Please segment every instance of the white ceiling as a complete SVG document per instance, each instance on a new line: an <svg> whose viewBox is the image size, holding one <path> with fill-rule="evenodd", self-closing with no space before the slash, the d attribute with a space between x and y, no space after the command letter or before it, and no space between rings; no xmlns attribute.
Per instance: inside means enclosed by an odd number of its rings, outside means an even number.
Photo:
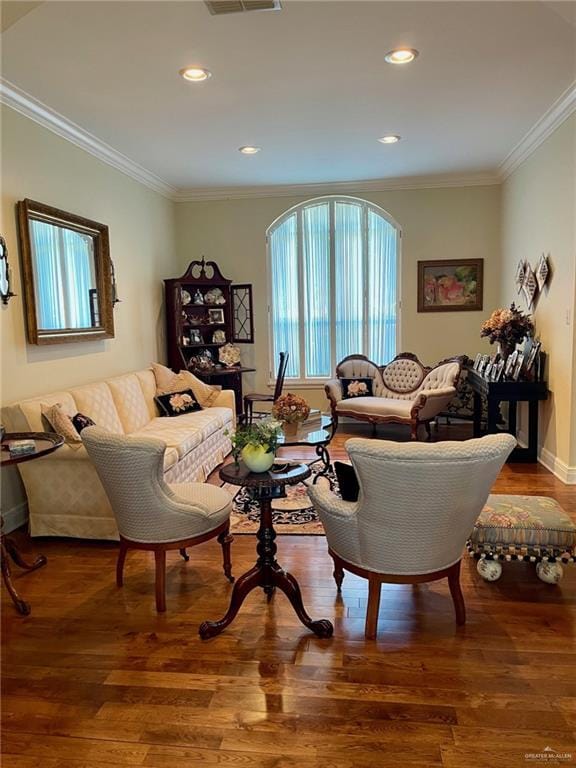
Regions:
<svg viewBox="0 0 576 768"><path fill-rule="evenodd" d="M55 2L40 3L2 33L3 77L178 189L335 182L494 171L537 120L576 79L575 2L385 2L284 0L283 10L212 17L202 2ZM384 53L401 44L419 49L420 55L414 64L399 68L384 64ZM214 77L200 85L186 83L177 72L188 63L209 67ZM383 147L376 139L386 133L402 134L402 143ZM261 154L245 157L236 151L244 143L262 146Z"/></svg>

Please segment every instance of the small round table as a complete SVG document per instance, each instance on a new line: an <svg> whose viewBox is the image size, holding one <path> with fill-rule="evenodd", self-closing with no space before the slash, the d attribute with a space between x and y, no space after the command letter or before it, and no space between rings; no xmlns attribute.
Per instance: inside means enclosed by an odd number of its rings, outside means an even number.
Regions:
<svg viewBox="0 0 576 768"><path fill-rule="evenodd" d="M331 462L328 447L334 435L334 423L331 416L321 415L320 420L309 425L303 424L299 425L295 434L287 434L283 431L278 443L278 448L297 446L307 446L314 447L318 458L308 464L309 467L319 461L323 464L322 470L316 475L312 483L316 483L319 477L327 474L331 468Z"/></svg>
<svg viewBox="0 0 576 768"><path fill-rule="evenodd" d="M50 454L61 446L64 442L63 437L55 433L48 433L24 432L22 433L5 433L0 444L0 463L2 467L14 465L35 459ZM8 537L0 532L0 556L2 579L18 612L22 615L29 615L31 611L30 605L19 596L12 582L9 555L15 564L28 572L35 570L45 565L47 561L43 555L38 555L32 563L28 563L22 556L14 542ZM14 440L25 440L34 440L36 449L33 453L11 456L9 450L9 443ZM0 526L4 525L2 520Z"/></svg>
<svg viewBox="0 0 576 768"><path fill-rule="evenodd" d="M276 560L277 547L275 543L276 533L274 529L271 505L273 499L285 496L285 486L300 483L311 475L310 469L304 464L293 465L281 472L271 471L260 473L253 473L241 462L226 465L220 471L220 477L224 482L250 488L260 506L260 524L257 536L258 541L257 548L258 558L255 565L235 582L228 611L222 619L215 621L204 621L198 630L202 639L214 637L224 630L234 619L247 595L255 588L262 587L270 601L277 587L286 594L301 622L318 636L324 638L331 637L333 633L333 626L330 621L324 619L313 621L305 610L299 585L294 576L283 570Z"/></svg>

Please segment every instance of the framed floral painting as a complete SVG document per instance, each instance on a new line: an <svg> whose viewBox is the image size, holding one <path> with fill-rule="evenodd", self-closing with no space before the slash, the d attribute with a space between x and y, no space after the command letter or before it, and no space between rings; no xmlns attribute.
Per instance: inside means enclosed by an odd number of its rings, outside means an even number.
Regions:
<svg viewBox="0 0 576 768"><path fill-rule="evenodd" d="M431 260L418 262L418 312L469 311L478 311L483 309L483 259L456 259L452 260Z"/></svg>

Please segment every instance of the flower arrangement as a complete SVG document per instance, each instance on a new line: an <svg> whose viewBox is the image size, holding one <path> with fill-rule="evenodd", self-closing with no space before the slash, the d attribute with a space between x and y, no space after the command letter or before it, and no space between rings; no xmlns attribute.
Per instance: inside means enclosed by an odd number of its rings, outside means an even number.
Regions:
<svg viewBox="0 0 576 768"><path fill-rule="evenodd" d="M517 344L523 341L526 336L533 335L534 329L534 324L530 316L526 315L513 304L509 309L500 308L494 311L488 320L484 321L481 327L480 337L489 337L490 343L498 342L505 349L514 349Z"/></svg>
<svg viewBox="0 0 576 768"><path fill-rule="evenodd" d="M240 425L231 438L233 456L237 464L241 454L245 448L258 449L262 449L265 454L274 454L277 448L279 438L281 434L281 425L278 421L271 419L263 419L252 424L244 425Z"/></svg>
<svg viewBox="0 0 576 768"><path fill-rule="evenodd" d="M279 397L274 404L272 411L273 416L280 421L289 424L296 424L306 420L310 412L310 409L306 401L301 397L290 393L288 393Z"/></svg>

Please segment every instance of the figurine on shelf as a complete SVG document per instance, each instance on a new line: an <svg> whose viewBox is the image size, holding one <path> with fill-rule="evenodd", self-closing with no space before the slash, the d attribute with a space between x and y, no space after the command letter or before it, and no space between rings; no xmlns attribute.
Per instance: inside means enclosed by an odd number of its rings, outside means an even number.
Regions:
<svg viewBox="0 0 576 768"><path fill-rule="evenodd" d="M222 305L226 303L226 301L221 289L217 287L214 287L207 292L205 298L206 303L210 305Z"/></svg>
<svg viewBox="0 0 576 768"><path fill-rule="evenodd" d="M192 344L202 344L203 342L204 341L200 332L198 329L191 329L190 332L190 339Z"/></svg>
<svg viewBox="0 0 576 768"><path fill-rule="evenodd" d="M214 343L221 344L225 344L226 340L225 330L215 330L212 336L212 342Z"/></svg>
<svg viewBox="0 0 576 768"><path fill-rule="evenodd" d="M191 303L192 299L191 295L190 294L187 290L182 289L181 292L181 301L183 306L185 306Z"/></svg>
<svg viewBox="0 0 576 768"><path fill-rule="evenodd" d="M194 294L194 304L198 304L200 305L204 304L204 298L202 294L199 289L197 289Z"/></svg>
<svg viewBox="0 0 576 768"><path fill-rule="evenodd" d="M191 370L195 370L201 373L208 373L214 370L214 362L212 357L212 353L208 350L204 350L198 355L191 358L189 363L189 367Z"/></svg>

